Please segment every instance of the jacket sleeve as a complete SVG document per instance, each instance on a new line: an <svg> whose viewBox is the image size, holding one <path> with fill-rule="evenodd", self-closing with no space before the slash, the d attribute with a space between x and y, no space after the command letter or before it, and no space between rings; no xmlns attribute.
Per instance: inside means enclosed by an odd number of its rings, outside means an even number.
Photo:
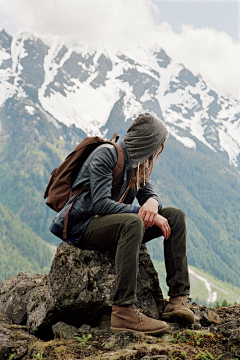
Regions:
<svg viewBox="0 0 240 360"><path fill-rule="evenodd" d="M96 215L103 215L121 213L131 213L136 212L136 207L132 205L128 205L117 202L111 199L111 195L113 176L113 170L116 164L116 149L107 147L99 147L95 153L93 157L88 166L90 175L91 201L92 199L93 210Z"/></svg>
<svg viewBox="0 0 240 360"><path fill-rule="evenodd" d="M157 200L159 203L159 211L162 207L162 205L160 200L158 196L152 183L150 182L148 182L143 188L139 189L136 196L140 206L142 206L149 198L153 198Z"/></svg>

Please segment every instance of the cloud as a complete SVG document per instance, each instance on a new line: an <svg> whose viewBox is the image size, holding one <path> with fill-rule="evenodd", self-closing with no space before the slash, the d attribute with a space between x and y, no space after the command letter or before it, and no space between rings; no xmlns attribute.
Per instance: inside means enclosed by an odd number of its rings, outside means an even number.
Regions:
<svg viewBox="0 0 240 360"><path fill-rule="evenodd" d="M42 35L46 34L67 39L74 39L79 42L87 43L93 46L97 45L111 47L120 46L129 46L144 38L147 40L147 34L151 33L154 27L154 23L152 15L152 9L154 5L151 6L149 1L143 0L39 0L2 0L2 26L14 33L25 30Z"/></svg>
<svg viewBox="0 0 240 360"><path fill-rule="evenodd" d="M211 28L207 28L195 29L191 26L184 25L180 34L173 33L170 24L164 23L158 27L159 38L159 42L171 58L176 61L183 63L186 68L190 70L195 74L200 74L204 80L210 84L217 91L224 93L229 93L240 101L240 45L224 32L220 32Z"/></svg>
<svg viewBox="0 0 240 360"><path fill-rule="evenodd" d="M157 25L156 20L162 19L159 9L152 0L0 0L0 26L12 35L25 31L33 32L37 36L51 36L58 37L68 44L73 42L87 44L93 47L104 47L113 50L136 46L151 46L157 43L162 47L173 60L183 63L189 70L202 75L203 79L209 82L216 90L231 94L236 98L240 99L240 92L239 88L240 80L240 59L239 44L224 32L219 32L211 28L196 29L187 25L183 26L180 34L175 34L170 25L166 23Z"/></svg>

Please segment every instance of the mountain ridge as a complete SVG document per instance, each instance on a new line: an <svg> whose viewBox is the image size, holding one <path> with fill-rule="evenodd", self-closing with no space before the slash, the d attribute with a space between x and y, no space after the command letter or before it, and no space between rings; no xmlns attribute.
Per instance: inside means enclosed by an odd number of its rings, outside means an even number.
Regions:
<svg viewBox="0 0 240 360"><path fill-rule="evenodd" d="M148 109L164 120L171 134L179 141L188 147L196 147L195 137L214 151L223 152L234 166L239 166L240 142L240 103L226 95L222 96L213 91L200 76L195 76L181 64L177 64L168 57L164 50L157 46L146 49L139 47L129 50L123 50L112 54L108 51L92 50L87 54L87 47L80 53L66 47L63 43L53 42L50 47L41 40L27 34L11 39L6 40L6 32L3 33L5 41L1 41L2 47L2 65L6 66L11 59L12 63L8 69L14 79L14 85L18 84L19 96L24 96L24 92L35 101L39 102L43 108L59 121L68 126L73 124L85 131L88 135L101 133L101 127L105 127L110 113L116 102L120 100L123 93L124 107L124 120L132 119L138 113ZM30 60L32 70L26 69ZM32 83L30 89L25 81ZM4 59L6 52L10 56Z"/></svg>

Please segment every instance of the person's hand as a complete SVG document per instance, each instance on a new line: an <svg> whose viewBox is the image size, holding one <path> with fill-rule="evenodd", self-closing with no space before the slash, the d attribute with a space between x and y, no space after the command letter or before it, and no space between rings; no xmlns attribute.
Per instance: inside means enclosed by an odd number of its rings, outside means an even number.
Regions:
<svg viewBox="0 0 240 360"><path fill-rule="evenodd" d="M143 205L140 209L138 213L139 216L143 219L145 227L145 229L154 225L156 216L157 217L159 204L157 200L153 198L149 198Z"/></svg>
<svg viewBox="0 0 240 360"><path fill-rule="evenodd" d="M167 239L169 238L171 233L171 229L169 225L168 220L162 216L158 214L157 215L155 218L155 225L159 227L162 231L164 238Z"/></svg>

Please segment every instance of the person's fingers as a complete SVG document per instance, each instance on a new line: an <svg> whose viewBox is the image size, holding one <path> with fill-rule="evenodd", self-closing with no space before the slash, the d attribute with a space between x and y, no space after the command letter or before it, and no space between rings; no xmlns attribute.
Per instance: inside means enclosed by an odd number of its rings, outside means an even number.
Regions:
<svg viewBox="0 0 240 360"><path fill-rule="evenodd" d="M146 229L147 229L149 225L150 213L147 212L144 217L144 224Z"/></svg>
<svg viewBox="0 0 240 360"><path fill-rule="evenodd" d="M164 220L161 227L162 232L165 239L167 239L169 234L168 229L168 223L164 218Z"/></svg>
<svg viewBox="0 0 240 360"><path fill-rule="evenodd" d="M155 214L150 213L149 215L148 222L146 224L146 228L151 227L154 223Z"/></svg>
<svg viewBox="0 0 240 360"><path fill-rule="evenodd" d="M142 213L143 213L142 207L141 207L138 213L138 215L142 217Z"/></svg>
<svg viewBox="0 0 240 360"><path fill-rule="evenodd" d="M165 228L164 227L163 234L164 238L167 239L167 232Z"/></svg>
<svg viewBox="0 0 240 360"><path fill-rule="evenodd" d="M155 223L155 219L157 215L158 214L152 214L151 219L149 221L149 227L152 227Z"/></svg>
<svg viewBox="0 0 240 360"><path fill-rule="evenodd" d="M164 228L165 230L166 235L165 238L168 239L169 238L171 233L171 229L168 223L167 223Z"/></svg>

